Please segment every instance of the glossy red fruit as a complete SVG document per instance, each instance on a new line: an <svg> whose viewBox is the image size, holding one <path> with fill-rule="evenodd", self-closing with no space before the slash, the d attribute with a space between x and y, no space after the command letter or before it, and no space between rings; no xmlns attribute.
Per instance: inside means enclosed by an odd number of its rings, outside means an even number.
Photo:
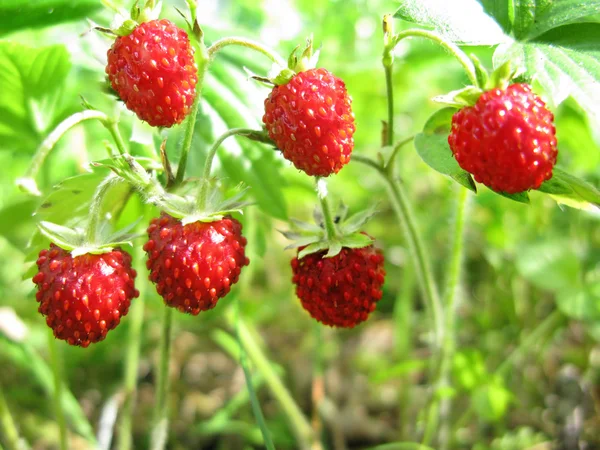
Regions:
<svg viewBox="0 0 600 450"><path fill-rule="evenodd" d="M229 217L213 222L195 222L183 226L181 221L164 213L158 218L153 219L147 230L149 239L143 248L148 254L147 267L150 271L150 279L156 286L157 292L161 295L168 306L175 307L180 311L194 315L214 307L219 299L225 296L230 290L231 286L237 282L242 268L250 263L245 254L245 248L247 241L241 234L242 226L236 219Z"/></svg>
<svg viewBox="0 0 600 450"><path fill-rule="evenodd" d="M506 90L495 89L483 93L474 106L464 108L455 113L452 120L452 129L448 139L450 147L460 167L473 175L476 181L484 184L494 190L511 194L538 188L545 181L552 177L552 171L557 159L557 149L556 132L553 122L554 116L546 107L544 102L525 84L512 84Z"/></svg>
<svg viewBox="0 0 600 450"><path fill-rule="evenodd" d="M336 256L329 258L325 258L325 251L307 255L301 259L295 258L291 261L293 273L293 282L296 286L296 294L300 299L303 307L314 318L323 324L338 327L351 328L366 320L371 312L375 309L377 303L382 297L382 286L385 278L384 259L383 254L372 246L354 249L345 248Z"/></svg>
<svg viewBox="0 0 600 450"><path fill-rule="evenodd" d="M38 289L35 297L39 303L39 312L46 317L46 322L53 331L55 337L66 341L71 345L86 347L91 343L102 341L110 330L116 327L128 312L131 300L139 296L139 292L134 287L136 272L131 266L131 256L118 248L103 254L88 254L72 257L71 253L51 243L50 249L41 250L37 261L38 273L32 278Z"/></svg>
<svg viewBox="0 0 600 450"><path fill-rule="evenodd" d="M325 69L320 68L298 73L285 85L275 86L265 102L265 112L263 120L270 137L282 152L284 157L289 160L299 169L312 176L327 176L337 172L350 161L350 156L354 146L353 135L355 131L354 116L351 107L351 99L347 92L344 82Z"/></svg>
<svg viewBox="0 0 600 450"><path fill-rule="evenodd" d="M185 31L181 30L168 20L162 19L143 23L136 27L131 34L117 38L108 53L107 75L112 87L130 110L136 113L138 117L153 126L170 127L183 121L191 110L196 95L197 67L194 58L194 50Z"/></svg>

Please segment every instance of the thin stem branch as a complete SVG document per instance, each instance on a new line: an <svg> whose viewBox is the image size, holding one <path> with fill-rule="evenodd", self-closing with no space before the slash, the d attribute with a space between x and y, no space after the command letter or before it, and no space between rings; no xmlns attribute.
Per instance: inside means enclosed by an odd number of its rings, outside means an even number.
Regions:
<svg viewBox="0 0 600 450"><path fill-rule="evenodd" d="M153 433L153 441L152 450L164 450L168 436L168 406L167 401L169 389L169 373L171 346L171 340L173 316L173 308L164 306L163 324L160 347L160 354L156 398L156 406L155 433Z"/></svg>
<svg viewBox="0 0 600 450"><path fill-rule="evenodd" d="M336 231L335 226L332 215L327 198L327 194L319 192L319 189L317 189L318 193L318 197L320 202L325 224L326 236L328 240L330 240L336 237ZM317 184L322 183L326 185L325 179L321 178L317 178Z"/></svg>
<svg viewBox="0 0 600 450"><path fill-rule="evenodd" d="M308 421L279 377L276 374L271 364L255 339L253 334L243 320L239 319L238 328L240 338L244 345L247 352L257 369L263 376L273 395L280 405L289 421L292 429L296 437L300 449L308 449L313 438L312 433L312 429Z"/></svg>
<svg viewBox="0 0 600 450"><path fill-rule="evenodd" d="M48 344L54 379L54 387L53 398L55 413L59 429L60 450L68 450L68 441L66 423L62 405L62 371L60 365L56 340L51 329L48 329Z"/></svg>
<svg viewBox="0 0 600 450"><path fill-rule="evenodd" d="M235 128L227 131L217 139L209 151L206 160L200 185L200 189L198 197L198 205L200 209L204 209L206 206L209 189L209 180L213 161L218 149L225 140L230 137L236 135L244 135L258 133L263 133L260 131L243 128Z"/></svg>
<svg viewBox="0 0 600 450"><path fill-rule="evenodd" d="M384 168L386 172L389 176L393 176L393 172L395 165L395 161L398 154L401 148L406 145L412 142L415 138L415 136L411 136L404 139L395 144L393 150L388 159L388 161Z"/></svg>
<svg viewBox="0 0 600 450"><path fill-rule="evenodd" d="M273 62L283 67L287 67L286 61L278 55L276 51L258 42L242 37L233 36L220 39L213 43L208 49L208 54L212 60L217 52L230 45L236 45L252 49L263 54Z"/></svg>
<svg viewBox="0 0 600 450"><path fill-rule="evenodd" d="M456 335L455 331L458 294L463 255L464 230L468 196L468 190L461 187L458 194L453 235L453 245L448 270L448 275L444 299L445 313L445 332L442 350L441 362L434 386L434 390L441 390L450 386L450 371L455 350ZM440 450L444 450L448 447L449 433L449 416L451 405L451 399L448 395L441 399L434 395L432 399L424 434L423 444L428 445L435 430L438 430L438 443Z"/></svg>
<svg viewBox="0 0 600 450"><path fill-rule="evenodd" d="M235 322L235 331L239 346L239 356L240 364L244 373L245 379L253 413L261 431L265 446L269 450L275 450L271 435L268 429L257 397L252 382L252 377L246 359L246 351L244 347L243 342L240 336L239 328L240 312L239 300L236 301Z"/></svg>
<svg viewBox="0 0 600 450"><path fill-rule="evenodd" d="M387 145L393 145L394 139L394 111L393 88L393 64L388 65L384 65L385 77L386 81L387 99L388 120L387 125Z"/></svg>
<svg viewBox="0 0 600 450"><path fill-rule="evenodd" d="M380 165L369 158L359 155L353 155L353 160L372 167L380 174L386 185L395 212L402 225L411 253L416 264L415 269L421 290L434 326L435 334L435 348L439 350L443 341L444 330L443 309L431 265L412 210L410 203L402 185Z"/></svg>
<svg viewBox="0 0 600 450"><path fill-rule="evenodd" d="M129 315L129 329L127 345L128 344L124 377L124 401L119 423L118 446L119 450L130 450L133 444L132 437L132 418L137 390L137 380L139 365L140 348L141 346L145 304L143 300L149 283L145 277L141 277L136 284L140 293L139 297L132 306ZM138 273L144 273L145 268L144 259L144 253L141 247L137 246L135 252L136 261L135 268Z"/></svg>
<svg viewBox="0 0 600 450"><path fill-rule="evenodd" d="M174 186L178 186L184 180L188 157L192 144L199 106L201 99L201 94L205 77L210 61L210 57L208 51L205 46L203 40L199 44L199 50L197 59L198 69L198 80L196 86L196 95L192 109L186 123L185 134L176 175Z"/></svg>
<svg viewBox="0 0 600 450"><path fill-rule="evenodd" d="M6 440L9 450L19 450L21 447L18 431L5 399L2 386L0 386L0 423L2 426L2 430Z"/></svg>
<svg viewBox="0 0 600 450"><path fill-rule="evenodd" d="M469 57L455 44L445 39L441 36L434 32L422 29L410 29L398 33L394 37L392 48L396 46L402 39L410 37L420 37L429 39L437 43L451 53L460 63L463 67L473 85L478 86L478 83L475 66Z"/></svg>
<svg viewBox="0 0 600 450"><path fill-rule="evenodd" d="M118 122L112 120L108 120L103 122L105 126L108 130L113 138L118 150L120 155L127 153L127 149L124 141L122 137L118 126Z"/></svg>

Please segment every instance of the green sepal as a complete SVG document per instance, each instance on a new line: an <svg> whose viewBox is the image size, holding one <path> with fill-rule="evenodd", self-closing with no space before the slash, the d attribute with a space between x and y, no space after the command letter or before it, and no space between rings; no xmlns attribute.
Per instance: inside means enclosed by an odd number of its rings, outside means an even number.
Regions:
<svg viewBox="0 0 600 450"><path fill-rule="evenodd" d="M453 91L447 94L435 97L431 100L433 101L447 106L461 108L467 106L474 106L483 92L480 88L473 86L468 86L462 89Z"/></svg>
<svg viewBox="0 0 600 450"><path fill-rule="evenodd" d="M514 75L514 72L512 68L511 61L506 61L492 73L489 79L487 84L486 89L494 89L498 88L503 90L507 88L510 82Z"/></svg>
<svg viewBox="0 0 600 450"><path fill-rule="evenodd" d="M109 31L111 31L118 36L124 37L130 35L139 24L137 21L130 19L126 19L118 28L111 30ZM101 30L99 30L105 32L107 31Z"/></svg>
<svg viewBox="0 0 600 450"><path fill-rule="evenodd" d="M280 85L284 85L288 83L296 73L296 72L288 68L285 68L279 72L274 78L269 80L270 81L274 84L279 86Z"/></svg>

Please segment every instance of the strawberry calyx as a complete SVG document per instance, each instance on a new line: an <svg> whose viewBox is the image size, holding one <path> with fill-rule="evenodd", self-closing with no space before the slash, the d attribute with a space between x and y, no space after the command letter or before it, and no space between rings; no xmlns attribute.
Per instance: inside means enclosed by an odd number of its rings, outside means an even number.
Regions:
<svg viewBox="0 0 600 450"><path fill-rule="evenodd" d="M298 254L298 259L317 252L328 251L323 257L328 258L336 256L345 248L362 248L373 244L373 239L363 232L359 231L375 213L375 206L347 217L347 209L342 203L333 221L334 233L327 232L326 219L319 208L315 209L314 216L315 224L300 221L295 219L291 219L291 230L281 232L284 236L293 241L286 249L303 247Z"/></svg>
<svg viewBox="0 0 600 450"><path fill-rule="evenodd" d="M513 79L520 75L520 71L518 67L514 66L508 61L500 66L489 75L486 70L476 58L471 57L475 64L479 86L470 85L458 90L452 91L444 95L434 97L432 101L448 106L462 108L468 106L474 106L485 91L496 89L503 90L507 88Z"/></svg>

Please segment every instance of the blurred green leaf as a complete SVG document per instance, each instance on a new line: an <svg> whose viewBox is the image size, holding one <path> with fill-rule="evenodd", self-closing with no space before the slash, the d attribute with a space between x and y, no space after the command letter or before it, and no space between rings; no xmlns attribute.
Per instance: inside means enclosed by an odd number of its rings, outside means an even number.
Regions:
<svg viewBox="0 0 600 450"><path fill-rule="evenodd" d="M466 349L459 352L454 355L452 371L453 375L453 378L461 388L467 391L471 391L485 382L488 378L488 376L483 357L480 351L476 349Z"/></svg>
<svg viewBox="0 0 600 450"><path fill-rule="evenodd" d="M577 101L586 112L592 116L596 124L600 124L600 23L583 23L581 24L566 25L550 30L530 41L517 42L513 44L499 46L494 55L494 66L498 67L510 59L516 66L525 68L527 77L539 83L554 105L558 105L570 95Z"/></svg>
<svg viewBox="0 0 600 450"><path fill-rule="evenodd" d="M508 408L513 396L500 380L496 379L490 383L480 387L473 393L472 402L475 410L479 417L486 421L493 422L501 420L507 412Z"/></svg>
<svg viewBox="0 0 600 450"><path fill-rule="evenodd" d="M600 208L600 191L590 184L571 175L558 168L554 168L552 178L542 184L538 190L551 195L557 202L576 208L587 210Z"/></svg>
<svg viewBox="0 0 600 450"><path fill-rule="evenodd" d="M58 96L71 67L69 54L64 46L56 45L34 49L14 42L0 42L0 107L0 138L4 141L3 150L19 150L26 149L33 152L52 119L54 107L58 100Z"/></svg>
<svg viewBox="0 0 600 450"><path fill-rule="evenodd" d="M600 0L562 0L558 1L550 0L539 0L535 1L527 0L512 0L512 6L514 11L513 30L515 37L521 40L534 38L552 29L580 20L598 13L600 10ZM508 3L510 2L498 1L494 3Z"/></svg>
<svg viewBox="0 0 600 450"><path fill-rule="evenodd" d="M570 288L566 288L558 293L556 297L557 306L565 315L572 319L587 321L600 321L600 282L596 282L592 284L587 284L582 288L578 289Z"/></svg>
<svg viewBox="0 0 600 450"><path fill-rule="evenodd" d="M450 2L446 0L401 0L400 5L396 11L394 17L425 26L434 28L439 33L447 39L460 44L471 45L493 45L510 40L504 33L499 24L485 12L481 4L474 0L454 0Z"/></svg>
<svg viewBox="0 0 600 450"><path fill-rule="evenodd" d="M22 0L0 0L0 36L21 29L38 28L45 27L59 23L70 22L83 19L102 7L101 0L38 0L26 2Z"/></svg>
<svg viewBox="0 0 600 450"><path fill-rule="evenodd" d="M475 184L470 174L461 169L453 155L448 143L448 135L450 132L452 115L456 112L456 108L445 108L438 111L431 116L425 125L423 132L416 135L414 142L415 147L419 155L427 165L439 172L450 177L463 186L476 193L477 191Z"/></svg>

